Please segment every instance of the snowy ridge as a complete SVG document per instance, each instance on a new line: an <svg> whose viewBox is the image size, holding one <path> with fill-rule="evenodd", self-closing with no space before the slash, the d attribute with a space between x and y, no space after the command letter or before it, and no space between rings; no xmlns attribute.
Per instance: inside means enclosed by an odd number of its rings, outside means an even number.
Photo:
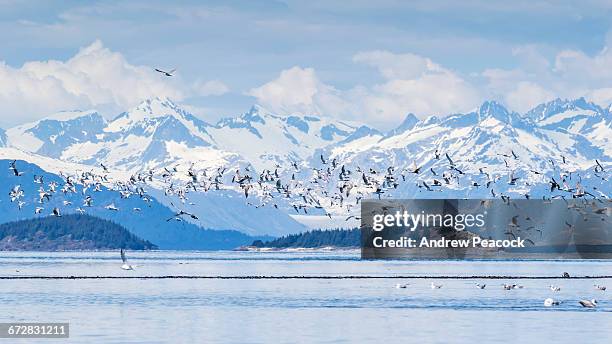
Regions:
<svg viewBox="0 0 612 344"><path fill-rule="evenodd" d="M229 118L219 121L215 127L210 129L211 134L219 146L231 151L238 153L260 169L265 167L270 168L276 164L280 164L307 159L312 155L314 150L336 143L348 137L358 129L359 124L311 116L300 115L280 116L272 113L257 105L252 107L250 111L236 118Z"/></svg>
<svg viewBox="0 0 612 344"><path fill-rule="evenodd" d="M9 129L4 142L11 148L2 149L2 157L28 160L28 152L37 154L33 162L50 171L61 171L68 163L73 168L100 168L100 162L119 175L127 176L152 169L172 168L178 171L173 177L178 181L189 182L189 168L208 174L225 171L214 195L194 193L190 195L193 211L205 214L218 203L217 217L205 222L207 226L226 229L236 228L251 234L276 234L303 228L285 218L267 229L252 224L265 208L270 219L282 212L301 220L306 216L341 219L358 211L357 198L384 197L438 198L442 197L475 198L507 196L520 198L550 196L550 178L565 182L568 189L576 189L579 178L584 187L601 197L610 197L612 190L594 170L596 159L608 170L612 164L612 125L610 111L582 99L568 100L557 99L540 105L523 115L509 111L497 102L485 102L474 111L442 117L433 116L420 120L409 113L397 128L385 133L361 124L322 117L302 115L281 116L256 105L244 114L211 124L197 118L167 98L153 98L109 121L94 111L64 113ZM297 200L283 197L272 198L261 186L251 188L249 198L245 200L244 189L231 181L235 171L252 175L254 185L265 170L278 175L283 185L290 185ZM309 210L298 207L304 193L321 204ZM376 188L389 172L397 182L395 186L384 185L375 195ZM349 196L340 196L340 184L349 184L353 191ZM163 193L164 183L151 183L151 193ZM351 173L343 182L337 179L342 165ZM363 185L363 174L372 181L373 185ZM275 190L273 181L265 181L271 190ZM431 187L436 180L444 184ZM446 155L453 160L452 169ZM4 137L0 131L0 146ZM412 173L417 166L420 173Z"/></svg>

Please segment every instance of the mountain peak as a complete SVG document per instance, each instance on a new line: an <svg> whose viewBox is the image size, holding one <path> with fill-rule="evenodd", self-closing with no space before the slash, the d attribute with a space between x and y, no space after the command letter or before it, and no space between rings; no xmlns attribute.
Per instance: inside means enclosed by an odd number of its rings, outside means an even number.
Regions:
<svg viewBox="0 0 612 344"><path fill-rule="evenodd" d="M146 113L155 116L166 115L183 111L172 100L167 97L154 97L142 101L139 105L134 108L134 112L138 111Z"/></svg>
<svg viewBox="0 0 612 344"><path fill-rule="evenodd" d="M582 110L600 112L604 112L601 108L595 104L588 101L583 97L571 100L558 98L539 105L526 113L525 116L533 120L538 121L559 113L571 110Z"/></svg>
<svg viewBox="0 0 612 344"><path fill-rule="evenodd" d="M480 115L485 117L489 116L493 116L496 117L500 115L503 116L507 116L509 112L508 111L503 105L495 101L485 101L480 107L478 111Z"/></svg>
<svg viewBox="0 0 612 344"><path fill-rule="evenodd" d="M113 119L108 128L108 131L114 132L119 131L136 123L147 120L166 117L173 117L181 119L187 117L191 117L189 113L182 109L175 103L167 97L153 97L142 101L141 103L127 112L122 113Z"/></svg>
<svg viewBox="0 0 612 344"><path fill-rule="evenodd" d="M415 125L419 122L419 119L412 113L408 113L405 117L401 124L397 127L388 132L386 136L387 137L393 136L409 130L413 129Z"/></svg>
<svg viewBox="0 0 612 344"><path fill-rule="evenodd" d="M477 112L478 117L478 121L482 121L489 118L493 118L503 123L512 124L518 115L516 113L512 113L500 103L495 101L485 101L480 107Z"/></svg>

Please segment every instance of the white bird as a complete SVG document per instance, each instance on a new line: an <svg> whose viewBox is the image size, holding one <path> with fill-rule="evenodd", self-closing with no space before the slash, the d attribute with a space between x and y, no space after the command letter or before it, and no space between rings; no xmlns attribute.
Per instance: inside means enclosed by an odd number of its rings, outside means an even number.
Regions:
<svg viewBox="0 0 612 344"><path fill-rule="evenodd" d="M579 303L580 303L582 307L589 308L593 308L597 307L597 301L594 299L590 300L580 300Z"/></svg>
<svg viewBox="0 0 612 344"><path fill-rule="evenodd" d="M561 287L552 285L549 286L549 287L551 291L553 291L557 292L561 290Z"/></svg>
<svg viewBox="0 0 612 344"><path fill-rule="evenodd" d="M597 290L604 291L607 289L606 286L600 285L594 285L594 286Z"/></svg>
<svg viewBox="0 0 612 344"><path fill-rule="evenodd" d="M57 217L61 217L61 214L59 208L55 207L52 211L52 215Z"/></svg>
<svg viewBox="0 0 612 344"><path fill-rule="evenodd" d="M106 208L106 209L114 211L116 211L119 209L114 205L116 204L112 203L104 207Z"/></svg>
<svg viewBox="0 0 612 344"><path fill-rule="evenodd" d="M547 307L555 306L560 304L560 302L552 299L553 298L548 298L544 300L544 306Z"/></svg>
<svg viewBox="0 0 612 344"><path fill-rule="evenodd" d="M397 285L396 283L396 288L399 289L403 289L407 288L408 284L402 284L398 283Z"/></svg>
<svg viewBox="0 0 612 344"><path fill-rule="evenodd" d="M431 289L438 289L442 288L443 285L441 284L436 284L433 282L431 282Z"/></svg>
<svg viewBox="0 0 612 344"><path fill-rule="evenodd" d="M486 285L487 284L484 284L476 283L476 287L478 287L480 289L485 289Z"/></svg>
<svg viewBox="0 0 612 344"><path fill-rule="evenodd" d="M124 270L134 270L133 266L129 264L128 264L124 249L121 249L121 253L120 251L122 261L123 263L121 267Z"/></svg>

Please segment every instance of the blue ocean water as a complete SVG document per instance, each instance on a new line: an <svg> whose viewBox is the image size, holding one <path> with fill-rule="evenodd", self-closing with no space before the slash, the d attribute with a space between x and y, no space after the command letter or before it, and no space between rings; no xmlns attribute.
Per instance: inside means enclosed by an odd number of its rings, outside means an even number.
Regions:
<svg viewBox="0 0 612 344"><path fill-rule="evenodd" d="M105 343L208 342L217 343L341 343L364 342L472 343L476 342L529 343L555 342L560 343L593 342L609 343L612 339L612 279L515 280L511 279L381 279L146 279L0 280L0 322L70 322L70 342ZM74 252L60 253L4 252L0 253L0 276L162 276L166 275L219 276L466 276L481 275L528 276L561 276L564 271L573 275L612 275L611 261L360 261L357 252L161 252L128 252L130 263L136 265L135 271L123 271L118 252ZM593 298L599 301L597 309L584 309L577 300ZM552 308L543 307L543 301L550 296L562 304ZM502 288L502 283L517 283L524 287L507 291ZM593 284L608 285L609 291L598 291ZM443 286L439 289L430 289L431 281ZM552 284L562 288L556 293L548 288ZM396 289L396 283L409 284L405 289ZM475 283L487 283L484 290L475 287Z"/></svg>

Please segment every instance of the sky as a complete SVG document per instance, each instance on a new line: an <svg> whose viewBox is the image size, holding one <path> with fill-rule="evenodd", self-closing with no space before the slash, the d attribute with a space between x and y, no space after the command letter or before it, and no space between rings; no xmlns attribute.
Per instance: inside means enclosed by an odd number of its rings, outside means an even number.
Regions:
<svg viewBox="0 0 612 344"><path fill-rule="evenodd" d="M612 103L612 1L543 1L432 0L426 1L336 1L332 0L286 1L32 1L0 0L0 127L4 128L39 119L60 110L97 109L109 118L153 96L169 97L199 117L209 122L246 112L255 103L281 114L297 113L322 115L363 122L384 130L396 127L409 112L421 117L470 111L486 100L497 100L509 108L522 113L540 103L557 98L586 98L604 107ZM172 78L155 72L154 68L178 70Z"/></svg>

